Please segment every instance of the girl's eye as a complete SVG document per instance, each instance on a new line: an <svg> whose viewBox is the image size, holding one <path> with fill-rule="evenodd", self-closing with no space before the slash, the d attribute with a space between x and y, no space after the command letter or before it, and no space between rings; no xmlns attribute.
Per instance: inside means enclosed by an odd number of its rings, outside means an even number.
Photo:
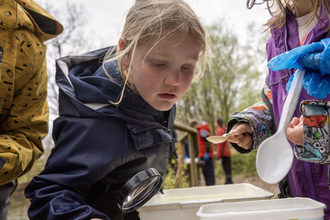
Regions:
<svg viewBox="0 0 330 220"><path fill-rule="evenodd" d="M166 66L166 63L152 63L153 66L158 67L162 67Z"/></svg>
<svg viewBox="0 0 330 220"><path fill-rule="evenodd" d="M188 66L182 66L180 67L184 70L188 70L192 67Z"/></svg>
<svg viewBox="0 0 330 220"><path fill-rule="evenodd" d="M193 71L194 70L194 66L188 65L184 65L180 67L183 69L181 70L188 71Z"/></svg>

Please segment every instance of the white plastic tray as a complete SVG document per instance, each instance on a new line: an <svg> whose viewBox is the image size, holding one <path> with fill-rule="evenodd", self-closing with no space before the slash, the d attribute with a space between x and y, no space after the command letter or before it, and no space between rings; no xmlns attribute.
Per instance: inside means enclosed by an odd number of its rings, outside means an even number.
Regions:
<svg viewBox="0 0 330 220"><path fill-rule="evenodd" d="M324 211L322 210L327 207L322 203L318 202L308 198L288 198L286 199L274 199L262 201L255 201L243 202L231 203L215 204L205 205L200 208L197 213L201 220L236 220L240 219L245 220L287 220L291 219L298 220L324 220Z"/></svg>

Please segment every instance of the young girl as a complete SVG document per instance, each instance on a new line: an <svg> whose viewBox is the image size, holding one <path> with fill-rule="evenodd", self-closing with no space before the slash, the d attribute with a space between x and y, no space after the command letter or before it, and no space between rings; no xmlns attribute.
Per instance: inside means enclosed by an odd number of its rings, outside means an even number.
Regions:
<svg viewBox="0 0 330 220"><path fill-rule="evenodd" d="M198 18L188 5L181 0L137 0L129 12L117 47L101 49L79 56L67 57L57 60L57 83L60 89L59 105L60 115L54 122L53 137L56 144L43 171L33 179L26 189L25 194L32 202L28 212L29 219L112 219L118 211L116 200L117 193L126 182L137 173L150 167L155 168L164 178L167 171L168 159L174 150L172 136L175 112L175 103L185 94L193 79L197 79L201 73L194 75L199 58L206 56L207 42L205 32ZM125 219L139 219L136 210L133 213L126 215Z"/></svg>
<svg viewBox="0 0 330 220"><path fill-rule="evenodd" d="M278 11L272 13L273 17L267 24L270 29L271 36L267 43L266 47L269 60L278 55L300 46L317 42L329 36L329 21L330 13L328 0L275 0L270 2L266 1L268 7L271 12L271 6L275 5ZM287 95L286 86L289 79L294 73L295 69L275 71L269 70L263 90L262 96L263 100L255 105L250 107L239 113L232 114L227 131L241 133L242 135L235 137L231 135L228 139L232 144L235 149L242 153L247 153L257 148L266 138L275 133L275 127L277 127L281 117L283 105ZM279 183L280 192L279 197L307 197L321 202L327 205L325 212L325 219L330 219L330 193L328 179L328 165L325 165L303 161L295 158L291 168L285 179ZM315 98L307 94L306 90L303 87L299 100L315 100ZM298 105L293 117L300 117L299 107ZM247 5L251 8L256 1L247 0ZM329 95L325 100L330 100ZM261 104L264 108L259 108Z"/></svg>

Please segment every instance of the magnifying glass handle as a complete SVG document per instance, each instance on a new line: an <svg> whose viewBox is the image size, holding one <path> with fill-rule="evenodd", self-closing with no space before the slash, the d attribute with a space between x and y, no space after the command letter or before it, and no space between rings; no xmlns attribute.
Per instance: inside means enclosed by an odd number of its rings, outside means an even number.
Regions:
<svg viewBox="0 0 330 220"><path fill-rule="evenodd" d="M123 220L126 215L127 214L123 212L119 212L112 220Z"/></svg>

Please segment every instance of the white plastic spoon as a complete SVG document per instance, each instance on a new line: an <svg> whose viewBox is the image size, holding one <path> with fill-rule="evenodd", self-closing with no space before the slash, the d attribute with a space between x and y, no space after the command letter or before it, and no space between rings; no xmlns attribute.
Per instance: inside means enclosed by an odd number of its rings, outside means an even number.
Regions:
<svg viewBox="0 0 330 220"><path fill-rule="evenodd" d="M206 138L208 141L213 143L216 144L224 142L227 140L229 135L233 135L237 136L241 134L237 133L225 133L227 134L223 134L222 136L210 136Z"/></svg>
<svg viewBox="0 0 330 220"><path fill-rule="evenodd" d="M297 106L298 101L301 91L302 87L302 83L305 75L305 71L301 70L297 70L287 97L284 104L281 118L279 124L277 132L273 135L261 143L257 152L256 161L256 166L259 177L265 182L270 184L274 184L279 182L286 176L290 169L293 161L293 150L286 137L286 132L288 125L292 118L294 112Z"/></svg>

